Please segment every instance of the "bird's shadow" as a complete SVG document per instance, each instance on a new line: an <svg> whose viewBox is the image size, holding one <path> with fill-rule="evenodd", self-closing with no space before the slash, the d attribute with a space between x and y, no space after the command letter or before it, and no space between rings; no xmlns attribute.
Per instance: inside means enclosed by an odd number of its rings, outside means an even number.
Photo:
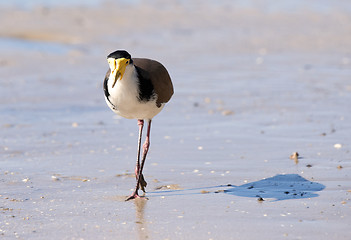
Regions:
<svg viewBox="0 0 351 240"><path fill-rule="evenodd" d="M321 191L326 187L324 185L319 183L310 181L297 174L279 174L273 177L267 178L258 181L247 183L239 186L229 185L223 185L207 187L176 190L171 190L148 192L148 197L162 196L181 195L199 194L208 193L223 193L236 196L257 198L265 200L270 199L274 201L278 201L292 199L310 198L319 196L316 192ZM213 191L210 189L216 189Z"/></svg>
<svg viewBox="0 0 351 240"><path fill-rule="evenodd" d="M233 187L224 191L228 194L239 196L248 197L256 197L265 199L268 198L276 200L276 201L283 200L293 199L310 198L320 196L315 192L322 191L325 187L324 185L316 182L312 182L308 180L297 174L278 174L276 176L234 187Z"/></svg>

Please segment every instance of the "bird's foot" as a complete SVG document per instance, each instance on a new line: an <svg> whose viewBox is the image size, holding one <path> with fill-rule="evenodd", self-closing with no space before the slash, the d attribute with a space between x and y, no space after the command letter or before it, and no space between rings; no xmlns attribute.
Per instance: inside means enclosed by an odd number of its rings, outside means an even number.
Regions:
<svg viewBox="0 0 351 240"><path fill-rule="evenodd" d="M143 195L144 196L139 196L137 192L135 192L127 198L126 199L125 201L127 201L135 199L143 199L148 200L148 198L147 198Z"/></svg>

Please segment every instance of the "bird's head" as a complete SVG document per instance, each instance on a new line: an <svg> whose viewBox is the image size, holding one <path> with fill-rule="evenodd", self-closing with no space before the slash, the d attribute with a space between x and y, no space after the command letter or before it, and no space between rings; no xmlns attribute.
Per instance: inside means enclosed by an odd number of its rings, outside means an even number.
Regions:
<svg viewBox="0 0 351 240"><path fill-rule="evenodd" d="M122 50L118 50L116 51L111 53L107 56L107 60L111 71L111 75L109 75L113 77L113 82L112 87L114 87L118 79L122 79L128 65L132 63L131 55L126 51Z"/></svg>

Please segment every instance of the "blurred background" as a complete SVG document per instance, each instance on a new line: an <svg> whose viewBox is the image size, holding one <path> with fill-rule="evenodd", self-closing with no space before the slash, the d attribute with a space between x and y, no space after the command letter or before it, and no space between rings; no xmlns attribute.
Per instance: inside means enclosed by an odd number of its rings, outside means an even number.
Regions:
<svg viewBox="0 0 351 240"><path fill-rule="evenodd" d="M21 104L32 102L43 104L48 101L56 105L66 100L72 102L71 95L76 95L79 90L81 95L91 90L91 86L100 83L106 69L105 55L117 49L126 49L135 57L147 57L157 59L164 63L174 77L178 93L187 92L196 96L203 85L205 90L230 90L225 86L229 79L251 77L257 73L262 75L262 70L272 67L275 61L285 63L275 69L287 72L292 63L303 69L308 70L314 68L317 60L331 68L341 69L349 69L351 62L351 5L346 1L311 0L307 1L287 1L279 2L268 0L246 1L166 1L116 1L90 0L65 1L25 1L16 0L0 2L0 18L1 22L0 43L1 98L3 102ZM99 100L100 96L95 93L74 100L86 105ZM68 83L64 92L56 87L59 81ZM36 81L46 82L40 88L44 87L49 91L40 91ZM39 99L45 95L55 95L44 101ZM29 82L22 77L35 78ZM22 89L26 89L26 95L21 94ZM12 82L16 82L17 87L13 88ZM239 82L230 81L234 84Z"/></svg>
<svg viewBox="0 0 351 240"><path fill-rule="evenodd" d="M350 18L351 8L347 1L289 1L279 2L266 0L248 1L169 1L165 4L161 1L122 1L89 0L88 1L2 1L0 6L2 10L1 17L3 21L1 32L1 45L3 50L11 44L19 44L18 48L25 47L35 50L52 51L60 54L66 51L82 51L90 54L122 46L128 49L133 48L135 54L149 54L149 52L162 52L184 58L197 54L220 56L244 53L259 54L266 54L288 52L321 52L349 54L350 44Z"/></svg>

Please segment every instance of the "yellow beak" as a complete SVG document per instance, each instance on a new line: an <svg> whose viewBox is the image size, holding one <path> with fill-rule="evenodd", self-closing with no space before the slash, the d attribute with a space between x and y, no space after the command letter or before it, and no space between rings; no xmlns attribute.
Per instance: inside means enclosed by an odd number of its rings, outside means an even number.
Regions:
<svg viewBox="0 0 351 240"><path fill-rule="evenodd" d="M111 75L113 77L113 81L112 88L114 87L118 79L122 79L126 69L126 67L129 63L129 59L122 58L116 59L112 58L108 58L107 60L111 71L110 77Z"/></svg>

